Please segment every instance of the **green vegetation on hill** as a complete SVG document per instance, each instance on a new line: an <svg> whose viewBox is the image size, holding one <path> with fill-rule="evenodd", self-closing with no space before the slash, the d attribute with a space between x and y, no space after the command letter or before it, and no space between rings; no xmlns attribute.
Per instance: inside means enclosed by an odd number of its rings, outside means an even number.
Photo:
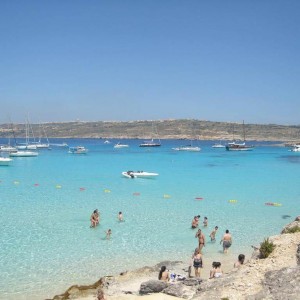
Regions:
<svg viewBox="0 0 300 300"><path fill-rule="evenodd" d="M120 122L110 121L84 122L44 123L43 126L48 137L65 138L139 138L144 139L149 138L188 139L200 139L204 140L219 139L232 140L233 138L243 140L243 127L242 123L215 122L199 120L191 120L184 119L180 120L139 121ZM300 140L300 126L290 126L271 124L266 125L254 124L244 124L246 140L292 141L297 142ZM16 137L25 137L25 124L13 124L14 133ZM12 137L12 130L8 128L8 124L0 124L0 137ZM36 137L40 131L40 124L31 124ZM155 133L152 132L154 127Z"/></svg>

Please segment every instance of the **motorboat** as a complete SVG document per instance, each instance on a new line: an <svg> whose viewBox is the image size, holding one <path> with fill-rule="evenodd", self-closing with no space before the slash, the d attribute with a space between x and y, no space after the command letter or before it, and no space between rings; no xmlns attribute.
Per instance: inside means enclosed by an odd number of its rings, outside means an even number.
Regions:
<svg viewBox="0 0 300 300"><path fill-rule="evenodd" d="M114 145L114 148L128 148L129 146L130 145L118 143Z"/></svg>
<svg viewBox="0 0 300 300"><path fill-rule="evenodd" d="M0 157L0 166L9 166L13 160L10 158L4 157Z"/></svg>
<svg viewBox="0 0 300 300"><path fill-rule="evenodd" d="M294 147L290 150L288 151L295 152L300 152L300 144L296 144L292 146Z"/></svg>
<svg viewBox="0 0 300 300"><path fill-rule="evenodd" d="M196 146L191 146L187 145L189 146L182 146L174 148L172 148L173 150L178 151L184 151L197 152L201 151L201 148Z"/></svg>
<svg viewBox="0 0 300 300"><path fill-rule="evenodd" d="M77 146L75 147L70 147L68 153L73 154L87 154L88 151L89 150L82 146Z"/></svg>
<svg viewBox="0 0 300 300"><path fill-rule="evenodd" d="M125 171L127 172L122 172L122 175L127 178L153 178L159 175L158 173L153 173L142 171Z"/></svg>
<svg viewBox="0 0 300 300"><path fill-rule="evenodd" d="M105 144L109 144L112 143L108 140L105 140L104 143Z"/></svg>
<svg viewBox="0 0 300 300"><path fill-rule="evenodd" d="M12 152L8 155L11 157L34 157L38 156L38 152L30 151L19 151L15 152Z"/></svg>

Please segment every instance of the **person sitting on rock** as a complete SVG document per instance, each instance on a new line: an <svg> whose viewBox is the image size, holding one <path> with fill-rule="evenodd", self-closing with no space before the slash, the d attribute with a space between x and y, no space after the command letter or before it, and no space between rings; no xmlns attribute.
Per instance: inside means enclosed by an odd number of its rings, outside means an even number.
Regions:
<svg viewBox="0 0 300 300"><path fill-rule="evenodd" d="M213 269L210 272L210 279L217 278L218 278L222 276L223 272L221 268L221 263L219 262L213 262L212 265Z"/></svg>
<svg viewBox="0 0 300 300"><path fill-rule="evenodd" d="M168 282L170 279L168 269L167 271L166 266L162 266L158 276L158 279L165 282Z"/></svg>
<svg viewBox="0 0 300 300"><path fill-rule="evenodd" d="M238 259L238 261L234 263L234 268L238 268L240 267L244 264L245 256L244 254L239 254Z"/></svg>

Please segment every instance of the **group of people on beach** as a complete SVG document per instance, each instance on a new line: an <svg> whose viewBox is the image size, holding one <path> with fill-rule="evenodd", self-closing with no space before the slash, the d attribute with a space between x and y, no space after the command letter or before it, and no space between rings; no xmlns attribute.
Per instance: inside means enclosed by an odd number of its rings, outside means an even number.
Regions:
<svg viewBox="0 0 300 300"><path fill-rule="evenodd" d="M194 237L198 239L198 246L192 255L192 262L189 268L189 277L191 273L191 268L193 265L195 273L195 277L200 277L200 271L203 266L203 259L202 254L203 256L202 250L206 243L206 239L202 229L198 229ZM223 253L227 253L232 244L232 237L228 229L225 232L225 233L220 241L223 247ZM217 278L222 276L221 262L212 262L212 268L210 272L210 278ZM193 218L191 226L192 229L196 229L199 225L200 215L198 215ZM216 235L218 230L218 226L215 226L209 236L212 242L216 242ZM243 254L239 254L238 260L234 265L234 267L238 267L242 265L244 261L245 257ZM208 226L208 218L204 216L203 226L204 228Z"/></svg>
<svg viewBox="0 0 300 300"><path fill-rule="evenodd" d="M99 209L95 209L91 215L90 220L91 224L90 227L93 228L94 228L100 224L100 214L98 210ZM123 217L123 213L120 211L118 214L117 219L118 217L119 222L123 222L124 221ZM106 235L106 239L110 239L111 233L112 235L112 230L109 228L106 232L105 230Z"/></svg>

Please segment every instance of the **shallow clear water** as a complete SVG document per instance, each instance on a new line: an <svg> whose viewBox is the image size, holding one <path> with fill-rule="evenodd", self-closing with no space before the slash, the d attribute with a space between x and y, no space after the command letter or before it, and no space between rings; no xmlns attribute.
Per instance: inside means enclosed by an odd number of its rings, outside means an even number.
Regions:
<svg viewBox="0 0 300 300"><path fill-rule="evenodd" d="M300 164L300 154L289 152L287 148L275 147L263 142L252 152L230 152L210 147L215 142L198 142L203 151L197 153L172 151L172 147L181 145L184 141L162 141L163 146L159 148L138 148L139 140L128 140L129 148L113 149L113 144L103 144L103 140L94 139L76 140L67 140L69 146L84 145L91 151L86 155L69 155L65 149L42 150L37 158L15 158L12 167L0 167L0 198L1 203L0 218L0 299L42 299L62 292L74 283L87 284L92 283L102 276L156 263L163 260L187 260L197 243L190 225L194 215L201 215L200 225L204 216L208 216L209 226L203 230L207 238L213 227L218 224L217 242L227 228L232 232L234 241L230 254L235 257L240 253L250 253L252 244L257 245L264 237L279 233L281 228L299 213L300 188L299 184ZM129 179L121 177L121 172L127 170L141 170L160 173L157 179ZM205 257L222 259L220 243L208 243L204 250ZM89 228L89 217L96 207L101 213L101 224L95 229ZM105 240L105 231L109 228L113 229L111 240ZM123 211L125 222L119 223L116 218L119 211ZM265 202L281 202L281 207L266 206ZM234 204L227 200L238 200ZM204 200L194 200L199 196ZM292 218L283 218L289 214Z"/></svg>

